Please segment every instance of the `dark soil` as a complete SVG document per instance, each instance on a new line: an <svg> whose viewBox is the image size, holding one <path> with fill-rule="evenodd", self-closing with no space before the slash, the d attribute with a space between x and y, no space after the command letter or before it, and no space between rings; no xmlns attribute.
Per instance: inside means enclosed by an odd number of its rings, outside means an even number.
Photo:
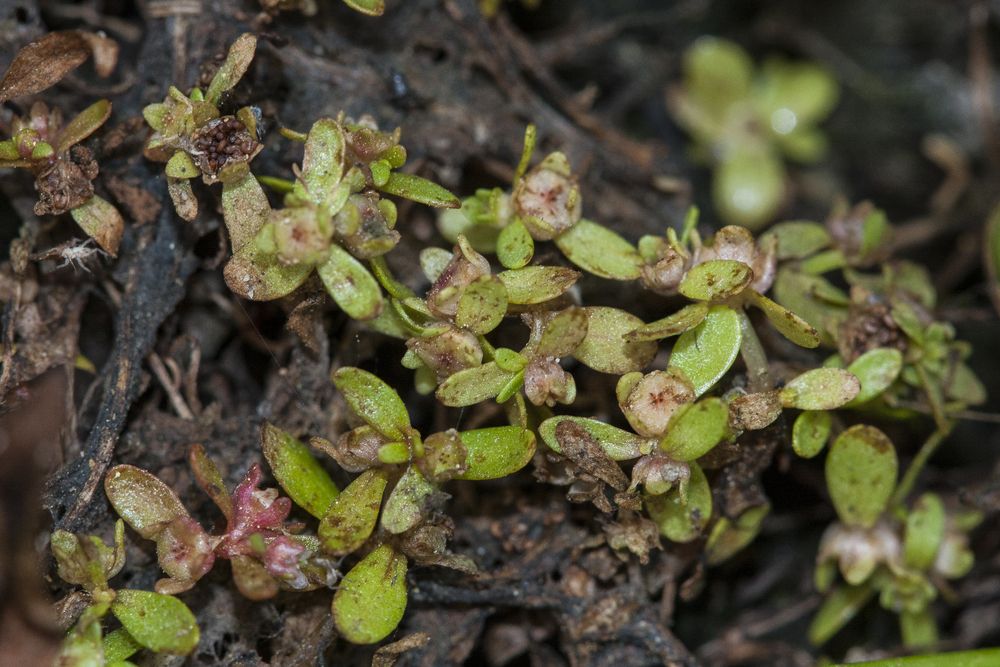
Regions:
<svg viewBox="0 0 1000 667"><path fill-rule="evenodd" d="M0 270L3 362L0 385L0 663L34 665L52 647L79 606L50 563L46 537L55 527L110 536L114 517L99 482L111 463L137 464L167 481L206 526L220 518L192 481L185 457L191 443L203 444L233 486L260 456L259 428L266 419L299 436L334 438L345 429L345 407L328 380L331 366L359 365L399 387L421 428L473 427L501 422L497 406L449 411L414 393L398 341L365 332L316 290L271 303L241 302L226 289L220 270L228 250L216 190L195 184L202 211L195 223L182 222L169 204L161 166L144 160L141 108L162 98L169 83L188 89L241 31L262 36L255 63L222 112L257 104L268 132L254 172L284 175L300 149L277 135L278 125L304 130L320 116L372 114L383 128L401 127L412 166L462 196L510 181L526 122L537 123L542 150L563 149L581 176L585 214L634 239L679 223L692 200L711 212L707 171L687 161L684 136L667 116L663 92L678 79L681 52L697 35L714 34L737 40L757 56L777 52L821 61L835 72L844 90L830 123L831 156L819 166L793 171L796 198L783 217L823 220L836 194L875 201L899 227L899 252L928 265L940 291L941 312L976 349L971 363L994 397L1000 395L999 320L989 301L980 255L983 225L1000 189L999 5L968 0L846 0L835 2L708 0L545 0L534 12L510 2L493 21L484 19L473 0L392 0L381 19L362 17L333 0L322 0L316 17L283 12L268 23L254 0L89 0L81 3L0 0L0 70L25 43L55 29L103 30L122 45L119 65L107 80L86 64L39 97L66 110L81 109L103 95L114 103L111 121L87 144L101 165L96 190L123 210L127 227L117 259L91 258L83 266L42 258L18 278L7 261ZM396 664L421 666L812 665L818 655L804 634L820 598L811 584L816 545L833 512L825 496L821 463L793 458L784 444L791 422L781 421L751 436L719 473L722 512L734 516L765 494L775 508L755 544L720 568L703 567L700 542L655 550L648 564L619 558L604 544L599 511L567 503L563 489L537 483L529 470L495 483L450 486L455 551L471 556L484 573L474 578L438 568L411 568L409 610L394 639L425 631L430 643L403 654ZM260 604L241 599L222 564L183 599L197 613L203 641L185 665L369 665L374 649L339 641L329 618L330 591L288 594ZM987 515L974 537L977 566L936 609L948 650L1000 644L1000 433L994 417L962 422L921 480L927 488L958 494ZM0 185L0 257L20 234L38 256L79 232L68 220L33 215L36 194L30 174L4 172ZM901 654L895 618L873 605L824 649L829 656ZM419 288L418 249L442 243L429 208L400 205L401 246L388 257L396 273ZM625 307L648 321L662 315L664 300L591 278L580 282L589 304ZM619 420L608 377L579 368L576 412ZM150 589L159 575L153 545L132 535L120 585ZM904 461L914 454L929 424L898 425L892 434ZM947 138L951 158L933 150L932 137ZM96 373L74 368L78 353L93 362ZM8 102L1 118L27 108ZM285 326L294 308L300 334ZM543 246L547 262L562 261Z"/></svg>

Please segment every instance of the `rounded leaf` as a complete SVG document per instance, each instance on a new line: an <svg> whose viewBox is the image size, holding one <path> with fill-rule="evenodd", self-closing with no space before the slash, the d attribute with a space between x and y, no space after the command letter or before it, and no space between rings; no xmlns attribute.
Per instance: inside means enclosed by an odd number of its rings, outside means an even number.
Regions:
<svg viewBox="0 0 1000 667"><path fill-rule="evenodd" d="M172 178L183 179L190 179L194 178L200 174L200 170L188 153L182 150L177 150L168 161L165 167L165 171L166 175Z"/></svg>
<svg viewBox="0 0 1000 667"><path fill-rule="evenodd" d="M785 170L781 161L773 152L767 150L758 152L740 151L725 158L716 168L713 180L713 198L720 217L728 223L741 225L753 229L759 228L774 218L781 205L784 194Z"/></svg>
<svg viewBox="0 0 1000 667"><path fill-rule="evenodd" d="M498 326L506 313L507 305L507 291L502 282L493 275L480 277L467 286L459 300L455 317L455 324L460 327L466 328L479 335L488 333Z"/></svg>
<svg viewBox="0 0 1000 667"><path fill-rule="evenodd" d="M817 455L824 447L830 435L832 427L832 415L826 411L804 411L798 415L793 425L792 438L792 445L795 453L804 458L811 458Z"/></svg>
<svg viewBox="0 0 1000 667"><path fill-rule="evenodd" d="M716 301L725 299L741 292L753 280L753 270L745 263L733 260L721 259L707 261L694 266L686 273L678 288L681 294L691 299L699 301Z"/></svg>
<svg viewBox="0 0 1000 667"><path fill-rule="evenodd" d="M533 353L536 357L549 357L558 358L571 355L583 342L589 329L589 320L587 312L583 309L578 307L570 307L559 312L546 322Z"/></svg>
<svg viewBox="0 0 1000 667"><path fill-rule="evenodd" d="M783 406L805 410L832 410L842 406L858 395L862 385L857 377L848 371L837 368L818 368L809 371L793 379L779 392Z"/></svg>
<svg viewBox="0 0 1000 667"><path fill-rule="evenodd" d="M467 470L456 479L473 480L484 480L501 478L514 473L524 467L533 457L536 445L534 434L529 430L516 426L504 426L460 432L460 437L467 453Z"/></svg>
<svg viewBox="0 0 1000 667"><path fill-rule="evenodd" d="M368 539L375 527L387 481L385 474L377 470L367 470L350 483L335 499L320 522L318 533L322 550L326 553L334 555L344 555L352 552L358 548Z"/></svg>
<svg viewBox="0 0 1000 667"><path fill-rule="evenodd" d="M823 644L843 628L867 604L874 594L874 590L868 583L857 586L843 586L833 591L825 600L823 604L812 620L808 632L808 636L811 643L817 646Z"/></svg>
<svg viewBox="0 0 1000 667"><path fill-rule="evenodd" d="M497 276L506 288L509 302L516 305L533 305L553 299L565 293L580 278L580 273L567 267L541 266L527 266L523 268L500 272Z"/></svg>
<svg viewBox="0 0 1000 667"><path fill-rule="evenodd" d="M287 295L302 285L313 271L313 266L309 264L286 265L280 261L275 253L263 249L268 247L273 248L274 226L269 224L262 227L255 238L237 249L225 267L223 274L228 287L238 295L251 300L266 301L277 299Z"/></svg>
<svg viewBox="0 0 1000 667"><path fill-rule="evenodd" d="M936 494L926 493L921 496L907 515L904 542L904 560L907 566L922 571L928 570L934 563L944 538L945 524L945 509L941 500Z"/></svg>
<svg viewBox="0 0 1000 667"><path fill-rule="evenodd" d="M337 244L331 244L327 260L317 266L317 272L327 291L343 311L354 320L369 320L375 318L382 311L384 304L381 290L377 281L361 262Z"/></svg>
<svg viewBox="0 0 1000 667"><path fill-rule="evenodd" d="M634 280L640 277L643 260L634 246L616 233L592 221L581 219L575 226L555 238L556 245L571 262L588 272L601 277L618 280Z"/></svg>
<svg viewBox="0 0 1000 667"><path fill-rule="evenodd" d="M88 107L65 125L59 133L58 140L55 147L55 152L61 154L68 150L74 145L81 142L102 126L109 117L111 112L111 103L107 100L99 100Z"/></svg>
<svg viewBox="0 0 1000 667"><path fill-rule="evenodd" d="M165 484L149 472L130 465L120 465L110 469L105 478L105 492L114 509L126 523L144 538L153 539L172 521L181 517L189 517L189 514L175 493Z"/></svg>
<svg viewBox="0 0 1000 667"><path fill-rule="evenodd" d="M410 421L406 408L397 392L376 376L371 373L355 367L344 367L335 371L331 376L333 382L355 414L372 427L391 440L403 440L406 431L410 428Z"/></svg>
<svg viewBox="0 0 1000 667"><path fill-rule="evenodd" d="M885 434L877 428L866 425L856 425L841 433L832 444L826 462L825 471L828 490L835 508L842 522L850 526L872 527L884 511L896 485L898 462L893 444Z"/></svg>
<svg viewBox="0 0 1000 667"><path fill-rule="evenodd" d="M116 256L119 245L124 229L124 221L119 211L110 203L99 196L94 195L82 205L71 209L70 213L79 226L106 252L112 256Z"/></svg>
<svg viewBox="0 0 1000 667"><path fill-rule="evenodd" d="M224 93L235 87L249 67L254 57L257 40L255 36L249 33L244 33L237 38L230 47L225 60L213 77L205 94L205 99L212 104L217 104Z"/></svg>
<svg viewBox="0 0 1000 667"><path fill-rule="evenodd" d="M735 521L725 517L720 518L712 528L705 546L705 553L709 565L716 565L727 560L751 543L759 532L763 522L770 510L770 504L765 504L747 509Z"/></svg>
<svg viewBox="0 0 1000 667"><path fill-rule="evenodd" d="M700 466L690 463L690 477L687 483L686 498L682 496L680 487L675 487L663 494L645 497L645 505L650 516L659 528L661 534L673 542L682 543L691 541L699 536L711 517L712 513L712 492L706 477Z"/></svg>
<svg viewBox="0 0 1000 667"><path fill-rule="evenodd" d="M592 436L611 459L618 461L628 460L636 458L647 452L649 448L647 441L635 434L597 420L581 417L561 415L547 419L538 427L538 433L548 447L557 453L562 453L556 434L556 427L563 422L571 422L581 427Z"/></svg>
<svg viewBox="0 0 1000 667"><path fill-rule="evenodd" d="M519 269L526 266L530 262L534 252L534 241L524 223L516 217L512 222L501 230L497 239L496 253L499 260L504 267L510 269Z"/></svg>
<svg viewBox="0 0 1000 667"><path fill-rule="evenodd" d="M295 186L296 194L320 206L327 206L334 195L334 190L340 183L345 169L345 141L343 127L333 118L323 118L316 121L311 127L305 142L303 159L300 177Z"/></svg>
<svg viewBox="0 0 1000 667"><path fill-rule="evenodd" d="M846 406L851 407L863 404L879 395L884 391L894 382L901 372L903 364L902 352L894 348L876 348L864 353L856 359L848 366L847 370L858 378L861 384L860 392Z"/></svg>
<svg viewBox="0 0 1000 667"><path fill-rule="evenodd" d="M675 344L669 360L669 368L680 370L691 383L697 396L703 394L722 378L732 365L739 353L742 340L742 332L739 314L728 306L712 306L704 319L697 327L682 334Z"/></svg>
<svg viewBox="0 0 1000 667"><path fill-rule="evenodd" d="M712 397L692 404L681 405L671 418L665 434L658 445L672 459L685 462L695 460L709 451L729 435L728 421L729 413L727 406L721 399Z"/></svg>
<svg viewBox="0 0 1000 667"><path fill-rule="evenodd" d="M786 338L796 344L808 348L816 348L820 343L820 337L818 332L811 324L792 312L777 303L755 291L749 290L751 303L762 311L774 327Z"/></svg>
<svg viewBox="0 0 1000 667"><path fill-rule="evenodd" d="M824 226L818 223L806 221L788 221L775 224L767 232L761 236L761 242L773 236L777 241L776 257L779 261L793 259L804 259L831 245L832 240L829 233Z"/></svg>
<svg viewBox="0 0 1000 667"><path fill-rule="evenodd" d="M255 238L266 222L271 211L270 205L266 195L260 184L251 173L236 181L227 181L223 183L222 200L223 215L234 254Z"/></svg>
<svg viewBox="0 0 1000 667"><path fill-rule="evenodd" d="M671 315L664 318L639 327L625 336L626 340L633 341L654 341L681 334L699 325L705 318L710 308L709 304L702 302L696 302L682 308Z"/></svg>
<svg viewBox="0 0 1000 667"><path fill-rule="evenodd" d="M262 429L262 449L275 478L281 487L295 503L317 518L323 518L339 493L337 486L312 454L307 446L287 433L269 423L265 423Z"/></svg>
<svg viewBox="0 0 1000 667"><path fill-rule="evenodd" d="M356 644L371 644L384 639L397 627L405 611L407 600L406 576L407 564L405 556L396 552L388 545L383 544L371 552L350 570L341 582L332 602L332 612L335 625L345 639Z"/></svg>
<svg viewBox="0 0 1000 667"><path fill-rule="evenodd" d="M643 324L642 320L626 311L609 307L587 307L588 325L587 335L574 353L574 357L587 366L600 372L620 375L626 373L639 370L651 363L656 353L657 347L655 342L632 342L625 340L625 335Z"/></svg>
<svg viewBox="0 0 1000 667"><path fill-rule="evenodd" d="M461 201L453 194L441 186L426 179L410 174L393 172L386 183L378 189L383 192L435 207L444 208L457 208L461 207Z"/></svg>
<svg viewBox="0 0 1000 667"><path fill-rule="evenodd" d="M194 615L183 602L172 596L141 590L117 590L115 599L111 605L111 611L137 643L154 652L178 655L187 655L196 648L200 638L200 634Z"/></svg>
<svg viewBox="0 0 1000 667"><path fill-rule="evenodd" d="M456 407L462 407L472 405L497 396L508 384L517 373L505 370L494 362L489 362L482 365L462 370L450 376L439 386L435 395L440 402L447 406Z"/></svg>
<svg viewBox="0 0 1000 667"><path fill-rule="evenodd" d="M380 522L382 527L390 533L395 534L400 534L417 525L422 518L428 501L437 489L432 483L428 481L416 467L411 465L406 469L387 499L384 506Z"/></svg>

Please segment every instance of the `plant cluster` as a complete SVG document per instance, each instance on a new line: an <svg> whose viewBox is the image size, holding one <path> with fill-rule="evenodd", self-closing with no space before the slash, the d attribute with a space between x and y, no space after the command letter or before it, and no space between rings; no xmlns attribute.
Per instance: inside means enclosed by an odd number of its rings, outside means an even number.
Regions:
<svg viewBox="0 0 1000 667"><path fill-rule="evenodd" d="M416 389L453 408L493 401L502 405L509 425L423 435L414 427L399 393L362 368L338 367L331 376L358 425L331 441L315 436L308 442L353 479L341 490L308 446L274 424L262 427L262 451L281 490L261 490L262 469L255 464L231 494L215 464L196 445L188 456L195 478L226 518L223 532L209 533L194 519L169 487L147 471L123 464L108 471L104 490L118 514L142 538L156 542L162 578L153 593L112 591L106 583L121 567L121 521L113 550L94 537L52 536L62 578L85 589L93 603L67 639L67 649L125 657L117 644L184 653L198 637L171 595L191 589L220 559L229 560L238 591L257 601L284 591L336 588L331 605L334 624L348 642L381 642L405 614L409 562L475 572L476 563L446 547L453 528L446 509L449 484L507 477L533 463L537 479L566 487L570 502L592 502L605 516L605 539L624 559L632 552L644 563L663 538L679 544L702 540L707 564L720 564L752 541L770 509L766 501L725 516L712 497L722 449L738 447L744 432L768 428L790 410L792 451L813 458L832 440L826 459L827 488L838 517L818 547L816 583L829 594L810 635L822 644L876 593L883 607L898 613L905 642L921 646L937 639L930 608L944 578L962 577L973 561L966 537L977 520L933 493L908 501L923 464L948 433L958 412L985 399L982 386L965 362L970 350L948 324L934 320L935 290L919 265L889 259L890 224L871 204L837 208L826 222L783 222L757 237L744 226L727 226L703 237L693 208L680 228L632 242L585 217L581 189L565 155L554 151L532 167L536 133L529 125L511 188L482 189L461 202L441 186L402 171L407 155L396 132L381 132L370 119L321 118L305 133L282 128L281 135L303 143L304 155L291 180L253 174L249 164L263 145L252 106L224 116L219 105L252 63L256 39L242 35L205 91L171 89L163 103L147 106L147 156L163 163L177 214L191 220L199 212L191 179L222 185L222 210L233 248L223 274L234 294L263 301L291 295L315 275L341 310L375 330L406 342L401 364L414 372ZM717 166L715 192L722 216L754 227L774 215L784 176L779 151L802 160L818 157L823 139L814 126L831 107L837 88L815 66L770 62L756 79L744 52L718 40L699 42L688 56L685 85L675 96L675 111ZM389 195L444 209L437 222L453 249L425 248L419 256L427 287L421 295L394 277L385 258L400 242L396 208ZM585 305L574 287L582 272L681 300L681 307L650 323L618 307ZM607 415L562 414L577 399L576 363L617 378L614 397L630 430L611 425ZM936 429L897 485L897 454L887 435L858 419L887 420L931 414ZM129 620L128 601L133 598L164 607L164 627L186 627L185 643L165 644ZM763 341L783 340L802 348L829 350L827 358L779 365L768 359ZM100 108L48 149L57 159L108 117ZM517 319L528 329L521 349L497 346L499 327ZM549 241L573 267L533 264L537 245ZM100 619L109 608L124 626L100 642ZM651 370L662 341L674 338L665 365ZM310 524L288 519L294 503L316 521ZM273 208L262 183L283 196L282 207ZM23 157L26 138L8 144ZM832 588L838 568L846 584Z"/></svg>

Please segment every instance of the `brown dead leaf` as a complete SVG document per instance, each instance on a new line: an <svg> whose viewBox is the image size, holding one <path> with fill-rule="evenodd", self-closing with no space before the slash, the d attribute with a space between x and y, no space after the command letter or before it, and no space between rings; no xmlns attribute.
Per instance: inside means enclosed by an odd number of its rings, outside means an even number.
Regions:
<svg viewBox="0 0 1000 667"><path fill-rule="evenodd" d="M555 429L556 438L564 455L571 460L583 471L604 482L616 490L621 491L628 487L628 479L617 463L611 459L593 436L578 424L570 421L561 421Z"/></svg>
<svg viewBox="0 0 1000 667"><path fill-rule="evenodd" d="M0 82L0 102L6 101L12 98L38 93L52 86L85 61L91 55L91 43L78 31L61 31L51 33L27 45L19 51Z"/></svg>
<svg viewBox="0 0 1000 667"><path fill-rule="evenodd" d="M392 667L400 655L405 652L416 648L420 648L428 644L431 638L428 633L418 632L407 636L397 641L379 648L374 654L371 665L373 667Z"/></svg>

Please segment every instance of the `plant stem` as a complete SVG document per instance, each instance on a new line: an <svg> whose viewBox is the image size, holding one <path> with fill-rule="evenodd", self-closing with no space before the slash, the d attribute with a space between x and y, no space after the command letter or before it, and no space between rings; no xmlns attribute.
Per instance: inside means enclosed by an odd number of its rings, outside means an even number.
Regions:
<svg viewBox="0 0 1000 667"><path fill-rule="evenodd" d="M859 663L850 663L852 667L993 667L1000 663L1000 648L990 648L977 650L892 658ZM845 667L847 666L838 664L833 667Z"/></svg>
<svg viewBox="0 0 1000 667"><path fill-rule="evenodd" d="M896 489L893 496L892 503L896 505L902 504L914 485L917 478L931 456L950 433L954 424L946 421L945 424L929 436L917 453Z"/></svg>
<svg viewBox="0 0 1000 667"><path fill-rule="evenodd" d="M737 308L740 320L742 338L740 352L746 366L748 375L748 387L751 392L769 391L772 387L770 379L768 361L762 345L746 312L741 308Z"/></svg>

